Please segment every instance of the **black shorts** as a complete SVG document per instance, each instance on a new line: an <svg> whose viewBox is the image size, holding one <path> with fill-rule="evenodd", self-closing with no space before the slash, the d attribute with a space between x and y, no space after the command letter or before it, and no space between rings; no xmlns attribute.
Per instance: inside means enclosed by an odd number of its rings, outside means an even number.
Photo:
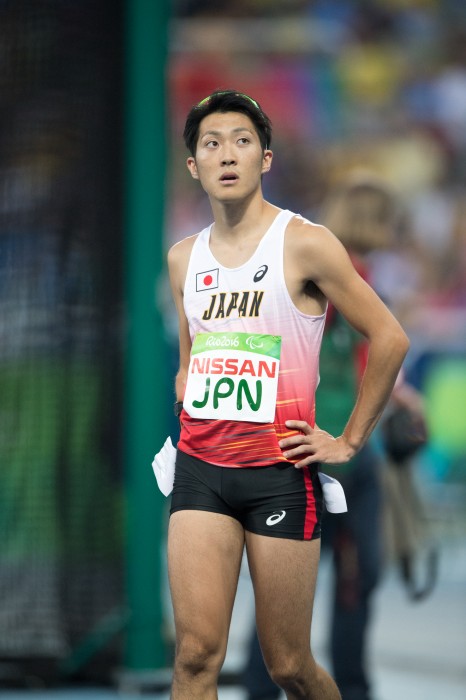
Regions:
<svg viewBox="0 0 466 700"><path fill-rule="evenodd" d="M242 468L221 467L205 462L178 450L170 513L182 510L200 510L224 514L238 520L247 531L262 535L299 540L312 540L320 537L323 500L317 465L297 469L289 463L280 463L268 466Z"/></svg>

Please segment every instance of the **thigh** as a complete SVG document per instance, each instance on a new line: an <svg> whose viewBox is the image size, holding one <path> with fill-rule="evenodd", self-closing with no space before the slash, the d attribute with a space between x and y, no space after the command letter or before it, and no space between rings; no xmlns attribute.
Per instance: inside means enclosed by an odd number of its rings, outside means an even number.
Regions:
<svg viewBox="0 0 466 700"><path fill-rule="evenodd" d="M256 606L256 624L264 656L268 662L273 662L276 655L286 653L309 654L311 621L320 551L320 539L305 541L275 538L258 535L246 532L246 542L249 566L254 589Z"/></svg>
<svg viewBox="0 0 466 700"><path fill-rule="evenodd" d="M226 647L226 643L244 546L244 532L241 525L231 517L215 513L192 510L182 510L171 515L169 524L168 545L168 568L177 639L178 643L187 636L198 640L201 645L212 651L220 647Z"/></svg>

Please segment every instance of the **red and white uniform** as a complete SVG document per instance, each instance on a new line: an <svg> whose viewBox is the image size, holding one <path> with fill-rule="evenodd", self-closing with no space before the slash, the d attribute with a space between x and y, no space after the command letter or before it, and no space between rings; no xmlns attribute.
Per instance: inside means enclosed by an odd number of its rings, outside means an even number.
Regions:
<svg viewBox="0 0 466 700"><path fill-rule="evenodd" d="M286 461L277 442L291 432L284 426L287 419L304 420L314 427L315 419L315 393L318 382L320 349L326 314L315 316L307 315L298 310L291 300L285 282L283 266L283 252L286 227L295 214L283 209L277 216L249 260L238 268L226 268L216 260L209 247L211 225L198 234L191 253L184 290L184 306L192 341L198 333L252 333L281 336L282 340L275 417L272 423L223 420L194 419L184 409L181 416L182 426L178 448L184 452L215 465L230 467L262 466Z"/></svg>

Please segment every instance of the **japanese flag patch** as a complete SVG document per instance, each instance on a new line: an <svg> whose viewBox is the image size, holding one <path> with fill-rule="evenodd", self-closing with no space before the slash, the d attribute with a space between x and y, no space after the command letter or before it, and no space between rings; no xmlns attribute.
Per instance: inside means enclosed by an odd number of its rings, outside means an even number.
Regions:
<svg viewBox="0 0 466 700"><path fill-rule="evenodd" d="M219 267L215 269L202 272L196 274L196 292L214 289L218 288Z"/></svg>

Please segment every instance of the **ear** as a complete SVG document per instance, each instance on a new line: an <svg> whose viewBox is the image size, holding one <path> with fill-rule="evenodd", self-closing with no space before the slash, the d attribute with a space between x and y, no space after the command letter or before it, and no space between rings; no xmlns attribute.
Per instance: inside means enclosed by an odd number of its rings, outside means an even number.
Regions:
<svg viewBox="0 0 466 700"><path fill-rule="evenodd" d="M269 172L271 168L273 156L273 152L269 149L264 150L261 173L263 174Z"/></svg>
<svg viewBox="0 0 466 700"><path fill-rule="evenodd" d="M189 172L190 170L191 176L195 179L199 179L199 177L195 160L195 158L191 156L187 158L187 165Z"/></svg>

